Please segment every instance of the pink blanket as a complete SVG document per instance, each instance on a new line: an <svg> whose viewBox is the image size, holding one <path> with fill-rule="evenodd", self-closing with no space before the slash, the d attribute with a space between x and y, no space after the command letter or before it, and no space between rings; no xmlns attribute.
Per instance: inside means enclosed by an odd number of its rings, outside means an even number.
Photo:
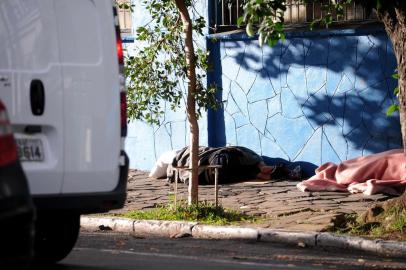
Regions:
<svg viewBox="0 0 406 270"><path fill-rule="evenodd" d="M343 162L338 165L330 162L323 165L316 169L316 174L312 177L298 184L297 187L302 191L348 191L352 193L363 193L367 195L378 193L384 193L394 195L399 195L406 189L406 158L402 149L396 149L380 153L348 160Z"/></svg>

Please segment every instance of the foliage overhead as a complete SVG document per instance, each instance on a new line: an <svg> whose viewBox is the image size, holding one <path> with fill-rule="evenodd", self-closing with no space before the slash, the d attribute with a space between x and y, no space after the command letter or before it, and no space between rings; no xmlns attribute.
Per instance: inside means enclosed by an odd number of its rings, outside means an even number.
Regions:
<svg viewBox="0 0 406 270"><path fill-rule="evenodd" d="M133 11L133 8L135 6L127 2L119 2L119 0L116 0L115 3L116 7L120 9Z"/></svg>
<svg viewBox="0 0 406 270"><path fill-rule="evenodd" d="M139 46L134 55L127 57L125 63L128 92L127 96L128 104L128 114L130 119L138 119L158 124L168 104L173 111L180 107L185 95L185 85L188 79L181 18L173 0L144 0L143 4L149 13L151 21L145 25L136 28L136 41ZM206 87L204 82L205 72L208 68L208 52L196 45L195 60L197 71L197 89L195 98L198 106L197 111L198 116L208 107L217 108L219 105L215 97L216 87L212 85ZM194 2L185 0L187 6L192 14L194 35L203 36L203 30L206 25L205 19L193 10Z"/></svg>
<svg viewBox="0 0 406 270"><path fill-rule="evenodd" d="M271 46L275 45L279 40L285 40L284 27L284 14L287 4L285 0L247 0L243 7L244 11L244 15L238 18L237 22L237 26L246 25L246 31L249 36L254 36L257 32L258 36L259 45L267 44ZM332 24L334 17L338 19L343 18L345 8L355 0L335 0L331 1L315 0L297 0L298 3L306 3L317 2L321 3L321 8L323 12L323 17L312 22L309 28L313 28L314 25L323 25L327 27ZM358 2L362 3L368 10L372 7L379 8L381 0L364 0ZM371 2L375 2L372 6Z"/></svg>
<svg viewBox="0 0 406 270"><path fill-rule="evenodd" d="M393 114L394 112L399 110L399 104L392 104L387 110L386 114L389 116ZM394 96L398 97L399 93L399 86L396 86L393 91ZM392 77L398 81L399 79L399 74L397 73L393 74Z"/></svg>

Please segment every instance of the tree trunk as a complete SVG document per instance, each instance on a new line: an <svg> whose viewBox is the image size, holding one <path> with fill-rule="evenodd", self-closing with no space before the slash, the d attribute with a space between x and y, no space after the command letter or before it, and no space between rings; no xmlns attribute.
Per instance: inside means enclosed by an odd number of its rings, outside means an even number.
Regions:
<svg viewBox="0 0 406 270"><path fill-rule="evenodd" d="M189 205L198 203L198 159L199 137L199 128L196 113L196 102L195 98L196 94L196 82L195 59L193 40L192 22L190 18L188 10L184 0L174 0L179 11L182 20L185 42L185 49L186 63L188 68L187 72L188 76L187 111L187 113L190 129L190 168L188 194L188 203Z"/></svg>
<svg viewBox="0 0 406 270"><path fill-rule="evenodd" d="M399 89L399 93L398 97L399 101L399 106L400 122L402 135L403 149L406 156L406 0L396 0L388 1L380 1L384 4L381 9L377 11L378 19L382 21L385 27L385 29L391 41L396 56L399 79L398 83ZM406 203L406 190L403 195L395 200L401 207L405 207Z"/></svg>
<svg viewBox="0 0 406 270"><path fill-rule="evenodd" d="M391 41L396 56L399 79L398 83L399 85L399 106L400 120L402 136L403 148L406 156L406 42L406 1L402 0L396 1L386 1L382 9L377 11L378 18L383 22L386 31Z"/></svg>

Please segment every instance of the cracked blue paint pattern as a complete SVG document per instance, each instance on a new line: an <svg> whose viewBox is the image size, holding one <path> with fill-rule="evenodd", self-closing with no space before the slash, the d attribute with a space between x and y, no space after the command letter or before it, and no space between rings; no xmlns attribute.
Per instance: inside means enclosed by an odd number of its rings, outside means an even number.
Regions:
<svg viewBox="0 0 406 270"><path fill-rule="evenodd" d="M154 164L161 154L167 151L180 149L189 144L189 130L184 107L174 112L167 109L165 116L160 125L151 125L139 120L132 121L128 126L128 134L125 143L125 148L130 158L130 168L145 170L151 170ZM202 144L207 145L207 119L204 114L199 121L200 140Z"/></svg>
<svg viewBox="0 0 406 270"><path fill-rule="evenodd" d="M337 162L357 156L381 151L402 146L397 113L387 119L385 115L386 108L395 100L392 91L396 83L391 77L396 65L391 45L383 31L379 29L369 29L364 31L342 30L289 34L285 43L280 43L272 48L266 47L260 48L257 42L243 35L215 37L215 41L208 42L210 49L217 48L218 52L212 54L216 59L213 72L209 76L209 83L214 82L222 86L221 97L224 101L224 110L209 113L200 120L200 145L244 145L265 156L292 161L303 161L307 164L319 165L328 161ZM151 169L159 155L168 150L182 148L189 143L187 122L183 107L174 113L166 109L165 118L160 126L152 126L139 121L130 122L125 147L130 159L130 167L145 170ZM142 20L142 16L134 16L134 25L140 25ZM137 44L126 45L129 54Z"/></svg>
<svg viewBox="0 0 406 270"><path fill-rule="evenodd" d="M271 158L282 158L289 161L302 161L317 165L328 161L336 162L393 148L401 147L401 138L398 114L386 118L385 111L395 99L392 93L396 83L391 77L397 65L390 42L382 31L375 31L368 33L362 33L311 35L302 34L298 37L293 35L272 48L266 47L260 48L256 41L248 38L241 40L241 34L235 41L231 35L223 39L217 36L217 44L220 48L221 66L214 69L221 73L222 95L224 106L225 136L228 145L243 145ZM209 137L212 132L223 132L223 130L209 130Z"/></svg>

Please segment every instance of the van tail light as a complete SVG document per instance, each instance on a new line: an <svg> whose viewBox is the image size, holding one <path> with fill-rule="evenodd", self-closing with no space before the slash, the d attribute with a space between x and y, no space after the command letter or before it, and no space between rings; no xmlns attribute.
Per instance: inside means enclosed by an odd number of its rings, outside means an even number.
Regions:
<svg viewBox="0 0 406 270"><path fill-rule="evenodd" d="M127 111L126 96L126 92L122 91L124 92L120 92L120 104L121 122L121 136L124 137L126 136L127 132Z"/></svg>
<svg viewBox="0 0 406 270"><path fill-rule="evenodd" d="M115 6L113 6L113 11L115 23L116 45L117 54L119 67L119 75L120 97L120 106L121 128L121 136L124 137L127 135L127 116L126 93L125 79L124 70L124 55L122 41L120 32L119 21L117 13L117 10Z"/></svg>
<svg viewBox="0 0 406 270"><path fill-rule="evenodd" d="M16 147L11 127L4 104L0 100L0 166L4 166L16 161L18 159Z"/></svg>
<svg viewBox="0 0 406 270"><path fill-rule="evenodd" d="M119 31L119 27L116 27L116 45L117 53L119 64L120 65L124 65L124 56L122 42L121 37ZM118 30L118 34L117 32Z"/></svg>

